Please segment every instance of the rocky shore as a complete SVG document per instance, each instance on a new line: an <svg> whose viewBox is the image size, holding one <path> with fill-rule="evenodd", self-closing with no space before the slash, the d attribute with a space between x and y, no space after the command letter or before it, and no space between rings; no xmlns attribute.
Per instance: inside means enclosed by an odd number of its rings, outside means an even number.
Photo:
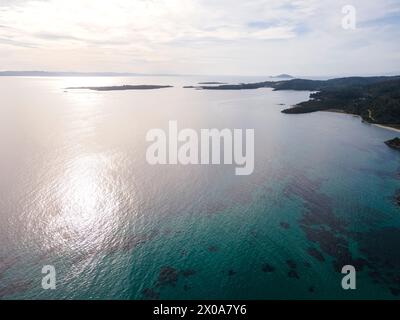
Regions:
<svg viewBox="0 0 400 320"><path fill-rule="evenodd" d="M385 144L391 148L395 149L400 151L400 138L397 137L391 140L386 141ZM400 193L398 196L400 202Z"/></svg>

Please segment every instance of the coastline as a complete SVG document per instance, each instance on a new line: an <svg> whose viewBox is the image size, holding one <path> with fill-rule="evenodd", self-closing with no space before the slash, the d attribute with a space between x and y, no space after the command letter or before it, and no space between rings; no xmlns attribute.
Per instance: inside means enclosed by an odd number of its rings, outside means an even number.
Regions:
<svg viewBox="0 0 400 320"><path fill-rule="evenodd" d="M375 126L381 128L396 132L400 133L400 126L393 126L381 124L372 123L364 120L360 115L355 114L346 112L346 111L339 109L330 109L326 110L321 110L321 112L329 112L345 114L358 117L360 118L362 122Z"/></svg>
<svg viewBox="0 0 400 320"><path fill-rule="evenodd" d="M386 125L378 124L374 124L370 123L373 125L377 127L383 128L389 130L394 131L400 133L400 128L390 126Z"/></svg>

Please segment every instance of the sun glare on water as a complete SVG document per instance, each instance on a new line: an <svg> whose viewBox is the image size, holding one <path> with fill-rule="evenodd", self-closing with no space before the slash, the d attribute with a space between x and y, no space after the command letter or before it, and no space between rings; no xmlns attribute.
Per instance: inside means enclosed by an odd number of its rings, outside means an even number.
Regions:
<svg viewBox="0 0 400 320"><path fill-rule="evenodd" d="M59 211L49 224L47 234L51 234L59 239L54 239L59 245L74 248L84 249L101 247L104 240L112 236L112 232L118 222L117 214L119 206L119 202L113 189L111 181L108 181L104 173L107 169L108 160L105 156L91 155L84 155L72 161L62 177L58 182L56 194L59 205Z"/></svg>

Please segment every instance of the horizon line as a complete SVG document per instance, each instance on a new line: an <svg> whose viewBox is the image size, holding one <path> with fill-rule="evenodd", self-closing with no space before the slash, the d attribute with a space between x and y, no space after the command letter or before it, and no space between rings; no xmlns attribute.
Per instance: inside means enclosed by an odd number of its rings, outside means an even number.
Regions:
<svg viewBox="0 0 400 320"><path fill-rule="evenodd" d="M125 76L129 77L150 76L161 76L166 77L170 76L183 77L251 77L263 78L261 77L272 78L284 75L289 75L293 78L299 79L302 78L325 78L332 77L330 78L345 77L356 77L393 76L400 76L400 72L394 72L392 73L384 72L380 74L372 74L356 75L352 74L330 75L310 75L294 76L288 73L284 73L276 75L243 75L235 74L237 75L229 74L190 74L168 73L146 73L126 72L104 71L56 71L34 70L24 70L20 71L16 70L0 70L0 76L24 76L43 77L48 76L52 77L63 76L81 76L83 77L93 75L101 77L112 77Z"/></svg>

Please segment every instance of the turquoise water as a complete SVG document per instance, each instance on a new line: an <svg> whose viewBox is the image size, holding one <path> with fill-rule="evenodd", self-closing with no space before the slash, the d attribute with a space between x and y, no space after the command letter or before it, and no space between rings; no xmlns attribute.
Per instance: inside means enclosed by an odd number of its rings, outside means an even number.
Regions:
<svg viewBox="0 0 400 320"><path fill-rule="evenodd" d="M400 288L400 210L394 198L400 187L400 153L390 149L382 142L400 134L364 123L355 116L323 112L304 115L283 115L279 110L309 98L309 92L274 92L269 89L249 91L201 91L181 88L202 81L225 81L234 82L257 81L263 79L211 79L188 77L134 78L1 78L0 131L0 299L357 299L397 299ZM145 159L147 130L155 128L167 129L169 120L177 120L179 128L250 128L255 130L255 170L251 176L234 176L234 166L149 166ZM117 84L173 84L175 88L152 91L97 92L81 90L71 91L63 89L72 86L119 85ZM341 287L341 267L348 263L357 268L357 291L344 291ZM48 291L43 290L41 269L45 265L54 265L57 273L57 289Z"/></svg>

